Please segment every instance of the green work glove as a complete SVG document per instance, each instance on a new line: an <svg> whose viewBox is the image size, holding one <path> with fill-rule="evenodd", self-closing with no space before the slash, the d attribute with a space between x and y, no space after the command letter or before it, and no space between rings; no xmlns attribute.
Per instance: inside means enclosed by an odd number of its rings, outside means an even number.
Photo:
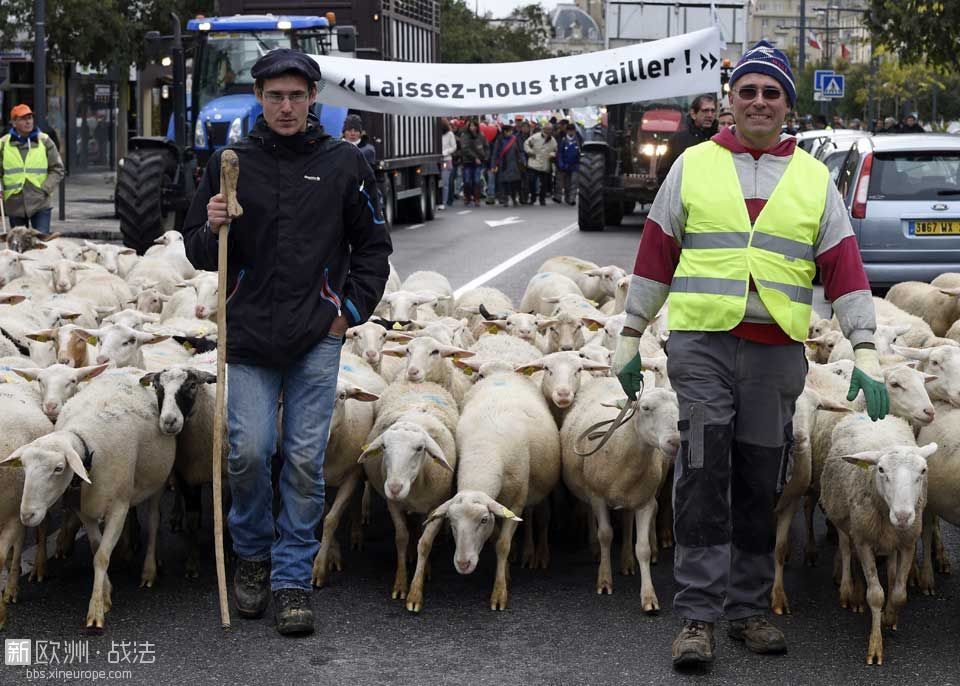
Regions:
<svg viewBox="0 0 960 686"><path fill-rule="evenodd" d="M884 418L889 411L889 400L879 363L878 356L875 349L861 348L854 351L856 360L847 397L848 401L854 401L862 389L866 401L867 413L871 420L876 421Z"/></svg>
<svg viewBox="0 0 960 686"><path fill-rule="evenodd" d="M621 335L612 362L612 370L617 377L625 393L630 400L636 400L643 383L643 373L641 359L639 352L640 337Z"/></svg>

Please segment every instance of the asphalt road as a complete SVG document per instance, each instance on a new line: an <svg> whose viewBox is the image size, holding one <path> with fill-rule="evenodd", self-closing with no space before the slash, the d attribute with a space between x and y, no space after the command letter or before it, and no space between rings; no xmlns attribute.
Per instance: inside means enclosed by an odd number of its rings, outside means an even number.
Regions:
<svg viewBox="0 0 960 686"><path fill-rule="evenodd" d="M670 666L669 647L679 622L669 610L673 589L671 550L663 550L653 578L663 611L652 617L640 611L639 578L615 575L614 596L595 595L596 566L588 549L559 522L552 534L553 559L549 570L535 572L512 566L509 610L497 614L489 609L494 552L488 544L478 569L469 577L456 574L449 538L433 548L433 579L427 586L423 613L414 617L389 596L394 568L392 529L384 508L376 508L363 552L347 552L348 533L341 531L346 567L312 597L319 624L315 636L287 639L274 632L271 615L253 622L235 617L230 631L220 629L209 522L205 530L200 579L183 579L183 542L165 523L171 501L167 496L161 533L162 573L154 589L138 589L140 563L112 565L113 603L103 636L88 636L83 628L92 579L89 550L82 539L70 561L53 561L44 584L22 582L19 602L9 607L5 638L43 641L49 659L52 642L58 642L61 661L66 641L86 641L89 661L76 669L129 670L112 684L474 684L480 685L681 684L960 684L960 584L954 576L937 576L937 594L929 598L912 592L897 633L884 631L886 663L881 667L865 666L869 619L841 609L829 575L835 546L825 542L822 518L816 524L821 554L817 568L802 567L800 520L794 523L792 555L785 576L794 614L776 620L786 633L791 651L783 657L755 657L720 631L717 662L709 674L676 675ZM434 223L396 228L393 260L402 277L417 269L440 269L458 289L542 240L553 241L487 281L518 300L531 274L550 255L569 254L632 268L643 217L627 217L624 226L593 234L578 233L573 209L550 204L544 208L448 208ZM24 683L31 675L25 667L0 666L0 685ZM960 535L946 524L943 537L954 560L960 559ZM89 684L91 678L30 678L41 683ZM510 217L518 222L493 228L485 223Z"/></svg>

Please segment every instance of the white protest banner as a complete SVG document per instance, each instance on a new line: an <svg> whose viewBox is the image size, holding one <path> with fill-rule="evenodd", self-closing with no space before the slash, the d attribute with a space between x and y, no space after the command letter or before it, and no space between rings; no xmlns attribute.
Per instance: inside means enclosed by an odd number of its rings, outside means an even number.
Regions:
<svg viewBox="0 0 960 686"><path fill-rule="evenodd" d="M443 64L364 60L314 55L322 74L318 97L319 102L358 110L408 115L446 115L535 110L641 101L718 91L720 84L720 32L715 26L706 29L661 40L580 55L517 63L479 64Z"/></svg>

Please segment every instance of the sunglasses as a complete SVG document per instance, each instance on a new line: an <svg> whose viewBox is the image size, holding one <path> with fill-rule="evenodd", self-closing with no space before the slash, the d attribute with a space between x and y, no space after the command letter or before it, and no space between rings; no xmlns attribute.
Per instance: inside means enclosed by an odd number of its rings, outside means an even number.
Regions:
<svg viewBox="0 0 960 686"><path fill-rule="evenodd" d="M736 91L739 99L746 101L752 101L756 99L759 93L761 94L764 101L774 102L778 100L783 96L783 90L773 87L764 87L761 89L756 86L743 86Z"/></svg>

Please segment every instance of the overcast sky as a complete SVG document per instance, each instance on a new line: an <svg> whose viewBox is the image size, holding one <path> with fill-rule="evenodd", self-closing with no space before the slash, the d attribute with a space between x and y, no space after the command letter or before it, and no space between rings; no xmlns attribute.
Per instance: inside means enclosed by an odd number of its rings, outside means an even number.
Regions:
<svg viewBox="0 0 960 686"><path fill-rule="evenodd" d="M476 8L479 4L479 11L481 15L488 11L498 18L508 16L514 8L531 4L536 0L532 0L525 2L522 0L465 0L466 4L471 8ZM549 12L558 4L558 0L541 0L540 4L544 7L545 11ZM573 3L573 0L564 0L567 2Z"/></svg>

